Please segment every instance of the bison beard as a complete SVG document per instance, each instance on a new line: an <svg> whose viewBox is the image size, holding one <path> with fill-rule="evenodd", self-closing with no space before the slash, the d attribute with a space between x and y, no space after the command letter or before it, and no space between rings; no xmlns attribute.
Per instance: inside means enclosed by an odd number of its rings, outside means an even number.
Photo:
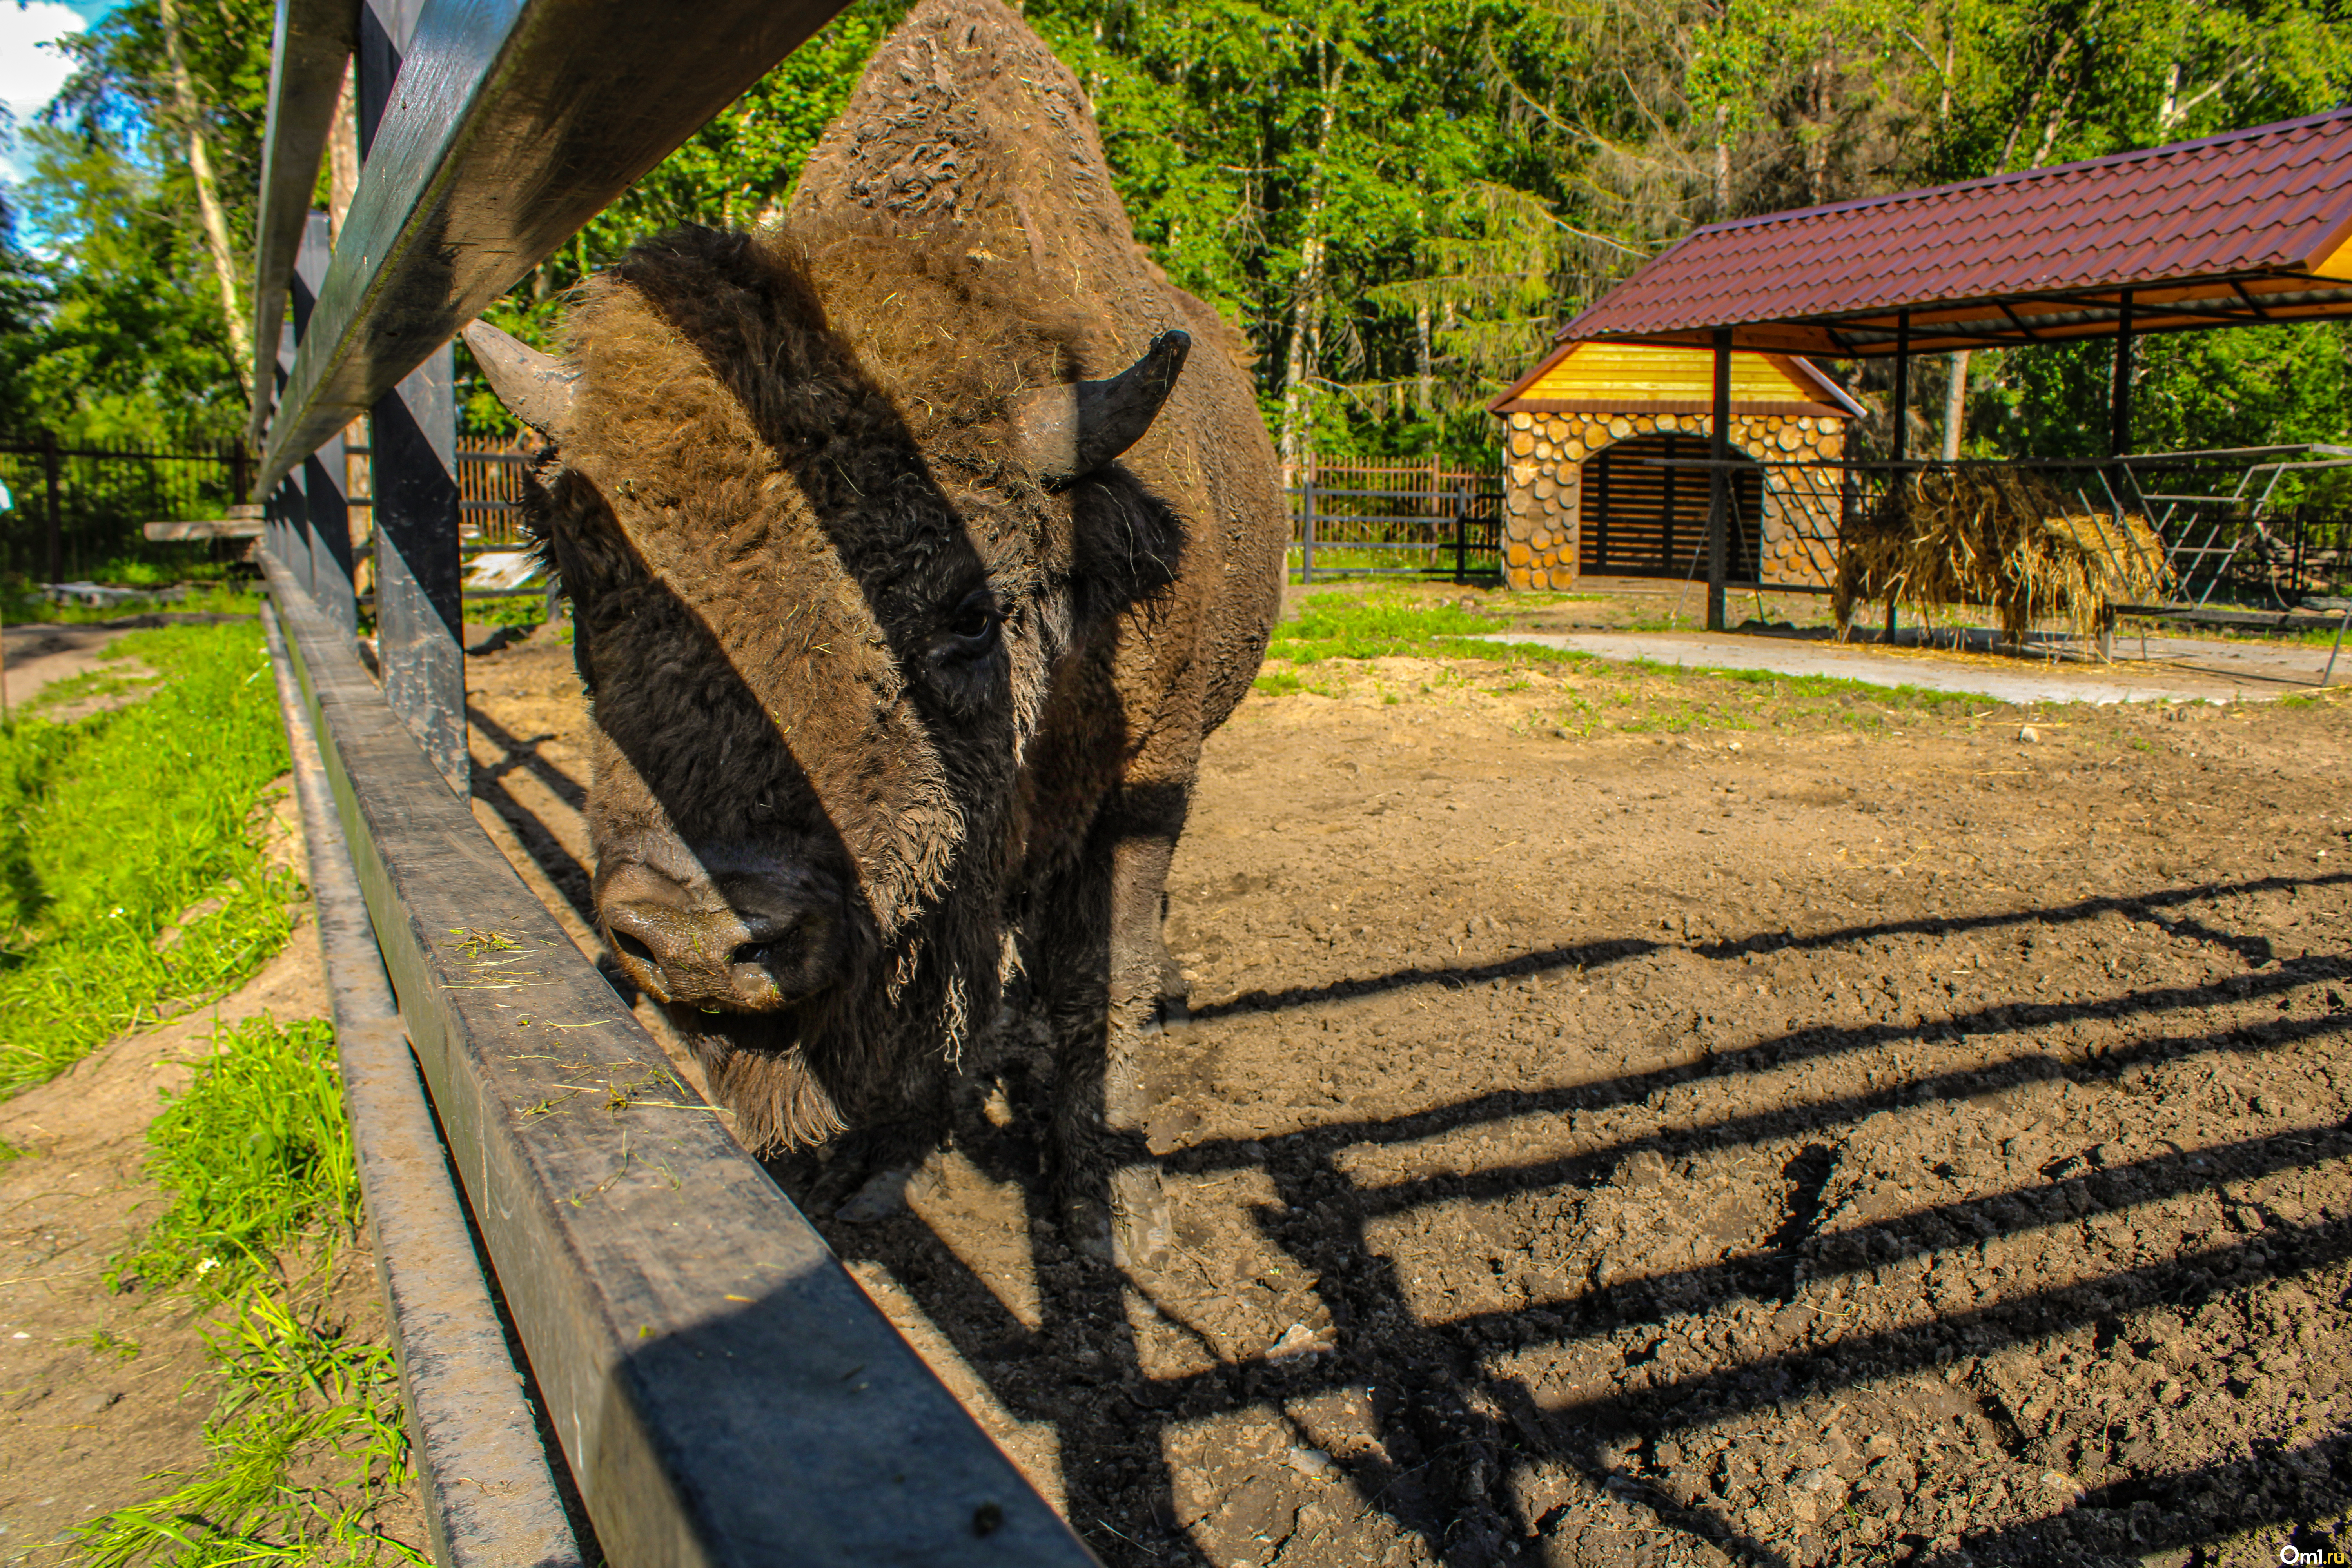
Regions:
<svg viewBox="0 0 2352 1568"><path fill-rule="evenodd" d="M590 804L598 918L622 967L680 1024L753 1148L807 1146L854 1129L877 1159L903 1159L945 1136L948 1075L996 1004L1014 942L1056 1048L1053 1171L1075 1242L1147 1264L1162 1241L1157 1184L1141 1145L1163 988L1162 890L1205 735L1226 717L1255 672L1278 597L1285 523L1237 338L1137 251L1076 82L997 0L926 0L879 50L854 100L809 164L787 220L757 236L685 228L643 247L582 288L561 362L477 325L467 342L508 405L555 438L531 491L535 525L575 609L576 654L596 721Z"/></svg>

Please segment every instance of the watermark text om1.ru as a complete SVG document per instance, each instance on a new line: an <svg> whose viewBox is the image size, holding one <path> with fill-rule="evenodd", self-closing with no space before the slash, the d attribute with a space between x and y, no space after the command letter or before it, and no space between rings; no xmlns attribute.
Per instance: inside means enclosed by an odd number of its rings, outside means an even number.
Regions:
<svg viewBox="0 0 2352 1568"><path fill-rule="evenodd" d="M2288 1568L2334 1568L2337 1565L2352 1564L2352 1556L2339 1549L2302 1549L2290 1543L2280 1548L2277 1560Z"/></svg>

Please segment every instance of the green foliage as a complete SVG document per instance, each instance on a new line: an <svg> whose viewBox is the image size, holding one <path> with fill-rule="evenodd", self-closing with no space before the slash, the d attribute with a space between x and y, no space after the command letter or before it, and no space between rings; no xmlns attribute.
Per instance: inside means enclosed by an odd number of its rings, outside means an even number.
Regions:
<svg viewBox="0 0 2352 1568"><path fill-rule="evenodd" d="M265 865L256 808L268 784L288 765L274 690L257 626L232 624L130 633L114 647L117 658L141 662L163 679L145 699L67 724L24 713L0 726L0 1092L45 1079L169 1001L196 1003L239 984L282 945L296 883Z"/></svg>
<svg viewBox="0 0 2352 1568"><path fill-rule="evenodd" d="M634 243L684 223L751 227L780 216L809 153L854 89L873 47L907 8L901 0L857 0L693 136L539 267L485 318L536 345L551 349L563 294L596 269L612 264ZM521 427L494 398L461 342L457 346L460 416L467 434L515 436Z"/></svg>
<svg viewBox="0 0 2352 1568"><path fill-rule="evenodd" d="M2336 0L1659 0L1636 7L1555 0L1035 0L1026 14L1092 97L1118 190L1142 241L1178 283L1208 300L1248 337L1264 411L1287 454L1491 457L1496 431L1482 402L1530 363L1560 324L1697 224L2163 143L2324 110L2352 98L2352 37ZM167 83L157 0L131 0L78 46L82 71L37 142L38 171L20 201L42 257L0 243L0 423L36 417L90 435L232 429L244 405L197 220L183 120ZM563 246L490 314L545 347L563 292L637 241L677 222L755 225L782 210L809 153L907 0L858 0ZM2141 361L2142 447L2206 442L2216 430L2305 431L2344 406L2342 330L2310 327L2237 347L2233 332L2149 341ZM270 25L261 0L210 0L181 6L199 112L238 255L248 254ZM1974 364L1967 423L1971 451L2079 451L2104 426L2096 349L1989 353ZM470 430L514 433L460 349L461 403ZM1856 372L1884 441L1886 367ZM1937 408L1941 374L1931 363L1913 381L1921 408Z"/></svg>
<svg viewBox="0 0 2352 1568"><path fill-rule="evenodd" d="M171 1206L150 1226L137 1247L110 1266L110 1282L136 1277L144 1289L185 1285L199 1300L223 1300L270 1273L279 1252L323 1224L335 1238L357 1235L361 1192L350 1131L343 1111L333 1029L323 1018L281 1026L265 1016L218 1030L213 1056L151 1125L149 1174L176 1194Z"/></svg>
<svg viewBox="0 0 2352 1568"><path fill-rule="evenodd" d="M1551 122L1517 110L1500 82L1514 73L1552 81L1579 70L1586 54L1541 6L1513 0L1407 0L1384 5L1270 3L1162 6L1119 0L1043 0L1025 14L1093 95L1119 192L1141 239L1177 281L1243 327L1257 352L1262 401L1286 450L1423 452L1434 446L1476 458L1492 440L1479 400L1516 370L1558 320L1559 274L1587 268L1591 247L1617 255L1612 242L1580 232L1561 216L1576 156Z"/></svg>
<svg viewBox="0 0 2352 1568"><path fill-rule="evenodd" d="M2221 448L2298 442L2341 443L2352 433L2352 324L2322 322L2152 336L2136 342L2132 448L2140 451ZM2107 450L2114 345L2101 342L2012 350L1993 357L1970 409L1983 446L2000 453L2042 457L2104 457ZM2278 500L2298 499L2294 488L2282 488Z"/></svg>
<svg viewBox="0 0 2352 1568"><path fill-rule="evenodd" d="M24 226L40 247L61 259L43 271L44 305L34 331L0 337L0 415L11 426L38 425L72 438L231 437L244 425L247 368L231 350L219 280L205 247L187 145L191 129L204 136L235 256L249 258L267 99L273 8L263 0L207 0L181 6L184 50L197 106L194 127L181 116L167 68L158 0L130 0L68 44L79 69L39 125L20 132L33 150L34 174L18 195ZM250 299L229 301L241 316Z"/></svg>
<svg viewBox="0 0 2352 1568"><path fill-rule="evenodd" d="M0 339L0 407L11 426L51 428L64 440L225 438L242 428L246 405L241 367L229 351L211 268L196 226L171 196L160 147L152 137L132 142L99 125L87 136L44 125L24 132L34 152L34 173L20 193L26 222L44 242L71 260L52 268L47 309L35 330Z"/></svg>

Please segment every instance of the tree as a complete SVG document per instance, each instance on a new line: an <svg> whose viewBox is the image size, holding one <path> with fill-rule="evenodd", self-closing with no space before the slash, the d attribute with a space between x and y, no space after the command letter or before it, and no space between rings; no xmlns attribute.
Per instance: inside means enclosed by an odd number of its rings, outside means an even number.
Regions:
<svg viewBox="0 0 2352 1568"><path fill-rule="evenodd" d="M17 416L70 435L94 437L226 438L242 426L250 353L241 278L249 258L268 68L269 7L258 0L133 0L68 43L78 71L26 137L36 170L18 196L24 227L57 257L36 319L0 345L6 400Z"/></svg>
<svg viewBox="0 0 2352 1568"><path fill-rule="evenodd" d="M1028 16L1085 84L1097 110L1116 181L1140 237L1180 284L1211 301L1252 340L1265 412L1284 452L1486 447L1489 436L1477 405L1557 321L1556 276L1598 242L1560 217L1561 174L1570 160L1557 126L1509 84L1512 71L1549 83L1569 73L1575 49L1549 16L1527 4L1478 0L1398 0L1384 5L1220 2L1181 6L1116 0L1040 0Z"/></svg>
<svg viewBox="0 0 2352 1568"><path fill-rule="evenodd" d="M156 169L109 135L88 139L55 127L38 126L27 132L36 170L21 194L27 226L64 260L47 268L37 325L0 341L6 399L19 418L76 438L226 439L243 426L246 403L221 313L205 298L214 280L202 242L172 201Z"/></svg>
<svg viewBox="0 0 2352 1568"><path fill-rule="evenodd" d="M2352 99L2352 41L2330 1L2040 0L2028 5L1991 5L1977 14L1944 163L1951 178L2116 153L2324 111ZM2152 336L2136 345L2134 449L2144 451L2344 438L2347 331L2323 324ZM1970 449L1981 455L2104 455L2113 362L2111 344L2001 349L1977 357L1983 372L1968 398Z"/></svg>
<svg viewBox="0 0 2352 1568"><path fill-rule="evenodd" d="M771 221L783 210L804 161L853 90L872 50L906 8L900 0L858 0L669 155L518 285L485 317L535 345L551 348L564 294L597 269L616 261L630 245L683 223L743 227ZM471 434L516 435L520 427L490 393L460 342L457 356L462 423Z"/></svg>

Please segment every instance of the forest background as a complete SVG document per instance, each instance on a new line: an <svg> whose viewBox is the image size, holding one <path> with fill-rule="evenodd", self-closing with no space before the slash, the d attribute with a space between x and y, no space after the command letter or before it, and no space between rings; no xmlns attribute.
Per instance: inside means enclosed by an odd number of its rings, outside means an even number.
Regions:
<svg viewBox="0 0 2352 1568"><path fill-rule="evenodd" d="M1570 317L1698 224L2126 151L2323 111L2352 100L2352 0L1032 0L1025 14L1086 86L1136 233L1178 282L1210 300L1249 335L1265 417L1286 458L1365 454L1492 463L1496 433L1483 403L1528 367ZM68 44L78 73L33 124L12 128L31 174L0 197L0 427L97 438L231 439L245 424L249 262L273 19L268 0L131 0ZM859 0L536 269L492 315L527 338L549 343L565 289L638 240L680 221L747 226L772 216L904 0ZM2352 421L2352 326L2333 323L2159 336L2138 346L2136 445L2141 450L2343 438ZM2103 450L2108 346L1979 352L1954 390L1950 355L1915 374L1914 449L1953 438L1967 455L2074 455ZM1867 442L1885 440L1885 368L1834 367L1876 413ZM472 385L464 417L478 434L512 428L494 401Z"/></svg>

